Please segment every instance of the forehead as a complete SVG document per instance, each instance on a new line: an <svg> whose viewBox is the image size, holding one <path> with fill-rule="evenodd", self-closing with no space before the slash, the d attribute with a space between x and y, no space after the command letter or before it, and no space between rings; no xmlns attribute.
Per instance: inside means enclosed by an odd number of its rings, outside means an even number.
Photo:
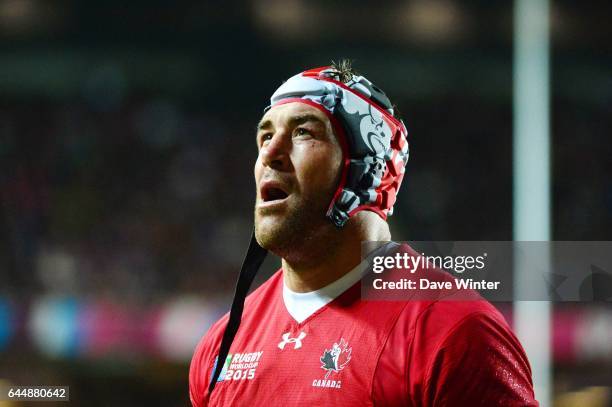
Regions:
<svg viewBox="0 0 612 407"><path fill-rule="evenodd" d="M300 117L313 117L319 120L326 125L330 125L329 118L320 110L307 104L299 102L292 102L273 107L265 113L260 121L260 126L266 123L270 123L274 125L280 125L288 122Z"/></svg>

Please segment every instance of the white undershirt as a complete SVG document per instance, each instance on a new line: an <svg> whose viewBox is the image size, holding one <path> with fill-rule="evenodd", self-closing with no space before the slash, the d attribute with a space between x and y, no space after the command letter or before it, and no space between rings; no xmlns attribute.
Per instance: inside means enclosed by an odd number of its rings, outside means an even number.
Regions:
<svg viewBox="0 0 612 407"><path fill-rule="evenodd" d="M336 298L360 280L363 271L368 263L363 261L351 271L332 283L318 290L305 293L298 293L290 290L283 281L283 299L287 310L292 317L299 323L301 323L318 310Z"/></svg>

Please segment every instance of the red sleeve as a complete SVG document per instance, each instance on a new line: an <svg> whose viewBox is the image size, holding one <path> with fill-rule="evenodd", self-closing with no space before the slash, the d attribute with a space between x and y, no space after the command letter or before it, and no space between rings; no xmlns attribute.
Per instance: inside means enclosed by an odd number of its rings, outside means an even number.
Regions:
<svg viewBox="0 0 612 407"><path fill-rule="evenodd" d="M456 323L447 333L431 356L425 377L423 400L426 406L539 406L534 397L530 366L523 349L504 321L499 321L496 316L479 312L468 315Z"/></svg>
<svg viewBox="0 0 612 407"><path fill-rule="evenodd" d="M196 348L190 365L189 376L189 394L191 403L193 407L203 407L207 405L208 391L209 382L216 354L214 354L217 350L220 343L222 333L227 322L228 316L226 315L214 324L204 336Z"/></svg>

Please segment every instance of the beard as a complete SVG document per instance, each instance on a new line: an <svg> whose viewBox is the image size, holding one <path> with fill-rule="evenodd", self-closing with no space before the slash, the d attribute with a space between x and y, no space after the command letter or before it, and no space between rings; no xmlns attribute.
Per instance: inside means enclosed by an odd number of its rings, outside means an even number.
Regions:
<svg viewBox="0 0 612 407"><path fill-rule="evenodd" d="M255 209L255 235L259 244L276 255L292 263L305 263L316 253L319 246L329 248L332 241L331 237L336 230L332 223L325 216L333 192L329 194L320 194L315 198L304 198L296 196L291 196L285 209L277 210Z"/></svg>

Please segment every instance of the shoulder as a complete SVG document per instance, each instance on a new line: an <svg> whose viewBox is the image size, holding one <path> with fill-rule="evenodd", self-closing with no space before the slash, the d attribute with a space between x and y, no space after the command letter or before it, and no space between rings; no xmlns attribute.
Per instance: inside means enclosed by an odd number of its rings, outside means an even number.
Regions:
<svg viewBox="0 0 612 407"><path fill-rule="evenodd" d="M193 406L201 406L208 388L209 380L214 364L214 356L219 346L226 325L230 314L226 314L212 325L207 332L202 338L196 347L191 362L189 372L189 393L191 402Z"/></svg>
<svg viewBox="0 0 612 407"><path fill-rule="evenodd" d="M408 344L411 357L418 359L419 366L429 366L439 353L450 347L457 348L459 344L466 345L468 341L474 347L479 345L484 346L494 341L509 342L520 346L510 327L502 314L488 301L483 299L471 301L441 300L433 302L417 302L406 307L395 330L397 336L398 332Z"/></svg>
<svg viewBox="0 0 612 407"><path fill-rule="evenodd" d="M427 331L435 331L436 336L442 337L468 321L491 320L500 325L509 329L505 319L501 313L491 303L481 298L469 301L449 299L445 299L434 301L424 304L415 316L415 324L420 326Z"/></svg>
<svg viewBox="0 0 612 407"><path fill-rule="evenodd" d="M494 403L510 406L537 406L534 396L531 369L526 355L520 343L499 313L477 311L466 315L447 330L446 334L442 337L430 358L426 375L426 389L427 397L436 404L460 400L470 405L490 405Z"/></svg>
<svg viewBox="0 0 612 407"><path fill-rule="evenodd" d="M487 320L494 324L499 325L502 329L510 331L510 329L501 313L489 302L482 298L478 292L470 289L459 288L454 284L456 278L444 270L432 267L425 270L421 264L418 270L409 278L416 279L426 275L428 281L443 283L453 283L452 289L435 289L417 290L418 295L407 299L407 305L400 318L399 324L404 326L404 331L410 331L413 336L425 335L429 343L442 340L452 331L468 321L482 321ZM405 243L398 250L408 253L415 257L420 255Z"/></svg>
<svg viewBox="0 0 612 407"><path fill-rule="evenodd" d="M213 324L199 342L194 351L190 366L189 379L190 398L194 406L202 405L206 393L208 388L210 378L217 354L229 317L229 311ZM258 305L265 301L275 294L279 281L282 281L282 274L280 270L250 294L245 301L245 305L243 315L243 319L248 317Z"/></svg>
<svg viewBox="0 0 612 407"><path fill-rule="evenodd" d="M414 405L499 405L495 400L505 400L505 405L537 406L534 397L530 366L524 351L502 314L491 304L483 299L474 301L447 300L434 301L409 301L399 317L387 342L379 364L378 374L393 373L392 377L403 377L404 397L409 397ZM397 367L393 367L397 360L403 360Z"/></svg>
<svg viewBox="0 0 612 407"><path fill-rule="evenodd" d="M408 301L397 321L391 333L390 342L396 346L405 346L408 358L413 366L417 366L421 374L425 373L422 369L431 362L434 354L440 350L446 342L453 341L462 336L468 337L477 332L470 332L487 327L495 327L495 330L508 336L514 337L503 315L485 299L471 301L442 300L434 301Z"/></svg>
<svg viewBox="0 0 612 407"><path fill-rule="evenodd" d="M409 356L417 360L422 367L419 371L409 368L413 379L418 378L421 385L421 394L427 405L435 405L461 401L462 405L488 405L504 400L503 405L537 406L533 393L532 372L524 350L505 319L498 310L485 300L477 301L452 301L448 300L433 303L423 309L415 322L415 330Z"/></svg>
<svg viewBox="0 0 612 407"><path fill-rule="evenodd" d="M443 352L448 352L452 349L461 349L468 351L502 345L516 347L520 345L504 317L495 307L485 300L478 301L439 301L427 308L421 315L417 324L424 335L423 339L427 338L434 344L429 362Z"/></svg>

